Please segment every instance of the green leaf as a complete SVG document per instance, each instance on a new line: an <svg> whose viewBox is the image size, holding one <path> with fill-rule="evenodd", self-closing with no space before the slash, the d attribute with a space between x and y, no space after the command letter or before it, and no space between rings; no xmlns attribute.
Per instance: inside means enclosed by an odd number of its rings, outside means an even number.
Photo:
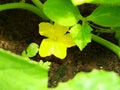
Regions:
<svg viewBox="0 0 120 90"><path fill-rule="evenodd" d="M74 5L80 5L86 3L90 3L94 0L71 0Z"/></svg>
<svg viewBox="0 0 120 90"><path fill-rule="evenodd" d="M70 29L70 34L71 34L73 39L77 45L80 49L82 51L85 46L90 42L91 42L91 34L92 28L86 23L81 26L80 24L77 24Z"/></svg>
<svg viewBox="0 0 120 90"><path fill-rule="evenodd" d="M103 4L116 5L120 5L120 0L108 0L110 1L106 0L91 0L91 3L96 4Z"/></svg>
<svg viewBox="0 0 120 90"><path fill-rule="evenodd" d="M69 82L61 83L59 84L57 88L53 89L54 90L120 90L120 80L119 76L115 73L113 72L109 72L102 70L93 70L93 71L89 73L81 72L76 75L73 79L68 81Z"/></svg>
<svg viewBox="0 0 120 90"><path fill-rule="evenodd" d="M110 1L106 0L70 0L72 1L74 5L80 5L86 3L101 4L105 4L114 5L120 5L120 0L108 0Z"/></svg>
<svg viewBox="0 0 120 90"><path fill-rule="evenodd" d="M12 52L8 52L2 49L0 49L0 90L9 90L7 89L12 90L47 90L47 87L48 73L49 66L50 62L47 66L46 64L44 65L42 61L39 63L31 61L30 60L16 55L11 53Z"/></svg>
<svg viewBox="0 0 120 90"><path fill-rule="evenodd" d="M91 15L87 17L88 20L93 22L99 25L109 27L116 27L120 26L120 17L119 19L120 15L120 6L111 6L105 5L107 6L102 5L100 6L93 11Z"/></svg>
<svg viewBox="0 0 120 90"><path fill-rule="evenodd" d="M77 23L82 17L79 12L78 8L72 4L73 3L69 0L47 0L44 5L44 12L48 18L49 18L55 22L61 25L67 26L71 26Z"/></svg>

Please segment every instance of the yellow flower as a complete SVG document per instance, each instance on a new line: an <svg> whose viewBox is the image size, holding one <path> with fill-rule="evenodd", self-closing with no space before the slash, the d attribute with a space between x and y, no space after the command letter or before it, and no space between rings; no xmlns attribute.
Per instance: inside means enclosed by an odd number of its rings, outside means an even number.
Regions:
<svg viewBox="0 0 120 90"><path fill-rule="evenodd" d="M39 24L39 31L40 35L47 37L48 38L43 39L43 41L42 41L40 46L39 53L41 57L45 57L47 56L54 55L59 58L62 59L64 59L66 57L67 49L67 48L71 47L75 45L74 41L73 41L71 36L69 32L68 34L67 32L69 29L69 27L62 26L55 23L56 24L52 24L47 22L43 22Z"/></svg>

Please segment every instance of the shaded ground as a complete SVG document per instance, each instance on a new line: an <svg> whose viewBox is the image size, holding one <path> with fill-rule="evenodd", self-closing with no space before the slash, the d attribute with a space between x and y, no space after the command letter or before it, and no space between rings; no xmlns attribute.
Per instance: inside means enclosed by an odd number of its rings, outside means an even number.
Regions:
<svg viewBox="0 0 120 90"><path fill-rule="evenodd" d="M67 57L63 60L62 61L57 58L53 56L48 57L46 58L42 58L38 56L35 57L34 60L39 61L40 59L47 60L51 61L52 63L49 72L49 82L48 86L51 87L55 87L59 81L66 81L74 77L78 72L83 71L89 72L90 71L93 69L103 69L111 71L114 71L120 74L120 61L116 55L104 47L94 42L93 42L89 44L88 45L81 53L77 47L73 47L69 49L68 48L68 53ZM28 11L16 9L14 10L9 10L0 12L0 48L5 48L3 49L9 50L17 54L21 54L21 53L31 42L35 42L39 44L41 43L42 37L39 35L38 30L38 25L41 21L41 18L40 18L34 14ZM88 6L81 6L81 10L83 14L84 15L88 15L90 12L94 7L90 5L86 5ZM102 35L107 39L113 42L116 42L112 35L105 34L107 35ZM0 0L0 4L8 2L10 0ZM20 1L18 0L12 0L9 2L16 1Z"/></svg>

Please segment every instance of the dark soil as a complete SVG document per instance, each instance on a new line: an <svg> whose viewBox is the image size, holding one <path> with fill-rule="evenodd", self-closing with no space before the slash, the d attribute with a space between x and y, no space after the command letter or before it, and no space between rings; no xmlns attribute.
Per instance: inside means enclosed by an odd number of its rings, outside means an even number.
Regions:
<svg viewBox="0 0 120 90"><path fill-rule="evenodd" d="M48 86L51 87L55 87L58 83L59 82L63 82L73 78L78 72L82 71L89 72L93 69L102 69L110 71L114 71L120 74L120 61L116 55L112 52L106 48L92 41L90 44L88 44L86 48L81 52L77 47L73 47L69 49L68 48L68 53L67 57L63 60L61 60L53 56L42 58L41 57L37 55L34 59L36 61L40 61L38 60L42 59L45 61L51 61L52 63L50 67L49 74L49 81ZM0 12L0 47L13 52L17 54L21 54L21 53L31 42L35 42L39 44L41 43L42 38L39 34L38 31L38 25L42 20L41 18L31 12L25 10L15 9L13 10L9 10ZM95 5L82 5L84 6L80 6L81 13L85 16L89 14L95 7ZM107 34L103 34L105 35L100 35L102 36L110 41L117 43L116 42L116 41L113 36L114 35ZM18 0L0 0L0 4L11 2L20 1ZM30 3L30 0L26 0L29 1Z"/></svg>

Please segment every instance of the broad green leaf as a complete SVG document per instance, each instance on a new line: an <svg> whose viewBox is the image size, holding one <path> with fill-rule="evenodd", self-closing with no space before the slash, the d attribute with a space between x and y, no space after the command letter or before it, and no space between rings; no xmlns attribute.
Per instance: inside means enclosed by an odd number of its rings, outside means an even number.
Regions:
<svg viewBox="0 0 120 90"><path fill-rule="evenodd" d="M79 12L78 8L72 4L73 3L69 0L47 0L44 5L44 12L48 18L49 18L55 22L62 25L67 26L71 26L77 23L82 17Z"/></svg>
<svg viewBox="0 0 120 90"><path fill-rule="evenodd" d="M47 65L42 62L38 63L31 61L30 60L16 55L10 52L6 51L2 49L0 49L0 90L47 90L47 86L48 74L49 64Z"/></svg>
<svg viewBox="0 0 120 90"><path fill-rule="evenodd" d="M74 5L80 5L86 3L101 4L105 4L114 5L120 5L120 0L108 0L110 1L106 0L70 0L72 1Z"/></svg>
<svg viewBox="0 0 120 90"><path fill-rule="evenodd" d="M70 29L70 34L71 34L73 39L77 45L80 49L82 51L85 46L90 42L91 42L91 34L92 28L86 23L81 26L80 24L77 24Z"/></svg>
<svg viewBox="0 0 120 90"><path fill-rule="evenodd" d="M90 0L92 4L93 3L93 4L109 4L109 5L120 5L120 0L109 0L109 1L108 0ZM86 0L87 1L87 0ZM88 1L89 1L89 0Z"/></svg>
<svg viewBox="0 0 120 90"><path fill-rule="evenodd" d="M102 70L93 70L93 71L89 73L81 72L76 75L73 79L68 81L69 82L61 83L59 84L57 88L53 89L54 90L120 90L120 80L119 76L115 73L113 72L109 72Z"/></svg>
<svg viewBox="0 0 120 90"><path fill-rule="evenodd" d="M93 22L99 25L109 27L116 27L120 26L120 6L111 6L105 5L107 6L102 5L100 6L93 11L91 15L87 17L88 20Z"/></svg>

